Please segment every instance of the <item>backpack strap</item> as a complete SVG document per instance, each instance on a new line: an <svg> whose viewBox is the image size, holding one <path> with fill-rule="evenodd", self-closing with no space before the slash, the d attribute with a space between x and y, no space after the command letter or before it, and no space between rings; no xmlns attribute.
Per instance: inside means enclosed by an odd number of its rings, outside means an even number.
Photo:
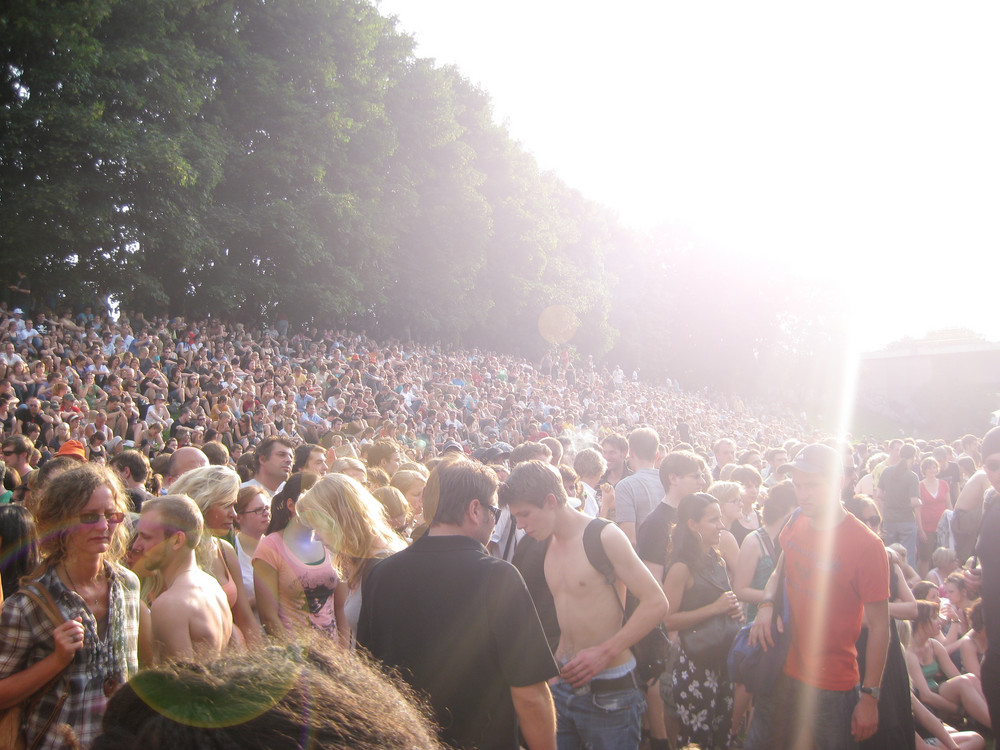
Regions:
<svg viewBox="0 0 1000 750"><path fill-rule="evenodd" d="M601 540L601 535L605 527L613 523L610 519L594 518L585 528L583 538L585 552L590 563L604 578L606 584L611 588L613 596L622 613L622 624L629 618L625 606L621 599L617 585L617 579L613 566Z"/></svg>
<svg viewBox="0 0 1000 750"><path fill-rule="evenodd" d="M617 581L613 565L608 556L601 540L601 535L605 527L612 523L609 519L595 518L589 522L584 531L583 538L584 550L591 565L605 578L605 582L613 587Z"/></svg>
<svg viewBox="0 0 1000 750"><path fill-rule="evenodd" d="M775 548L773 542L770 537L765 528L762 525L755 533L761 546L771 560L776 564L777 562L777 557Z"/></svg>

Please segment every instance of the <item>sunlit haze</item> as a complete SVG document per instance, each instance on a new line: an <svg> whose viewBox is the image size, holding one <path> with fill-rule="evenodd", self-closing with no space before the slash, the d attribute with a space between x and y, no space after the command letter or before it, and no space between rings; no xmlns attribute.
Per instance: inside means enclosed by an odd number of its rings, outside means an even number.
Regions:
<svg viewBox="0 0 1000 750"><path fill-rule="evenodd" d="M844 314L856 313L857 347L874 350L907 335L919 338L932 330L963 327L1000 341L1000 315L994 313L1000 224L995 218L1000 199L1000 105L996 96L1000 48L995 42L1000 11L998 4L862 3L643 3L612 6L554 0L513 0L499 5L453 0L381 0L381 11L399 16L399 29L415 35L418 55L453 65L492 96L496 117L547 168L587 196L616 210L626 225L649 230L663 224L679 227L728 252L753 255L774 268L776 279L788 272L835 281L844 287Z"/></svg>

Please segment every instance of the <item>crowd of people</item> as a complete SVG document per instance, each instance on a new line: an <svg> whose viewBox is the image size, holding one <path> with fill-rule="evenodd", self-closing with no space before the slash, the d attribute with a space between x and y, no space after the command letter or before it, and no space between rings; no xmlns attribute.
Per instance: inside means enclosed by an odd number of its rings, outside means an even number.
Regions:
<svg viewBox="0 0 1000 750"><path fill-rule="evenodd" d="M273 326L253 330L214 319L196 321L98 313L54 314L0 306L0 421L4 494L0 499L0 559L4 601L0 622L0 724L32 747L210 746L266 734L281 748L310 735L323 747L590 748L984 748L1000 703L990 635L998 643L998 561L989 541L1000 535L1000 430L954 440L837 441L812 430L791 412L642 381L560 350L533 364L509 355L374 340L363 333ZM731 668L730 650L742 625L751 648L782 654L777 675L767 689ZM314 687L327 715L306 707Z"/></svg>

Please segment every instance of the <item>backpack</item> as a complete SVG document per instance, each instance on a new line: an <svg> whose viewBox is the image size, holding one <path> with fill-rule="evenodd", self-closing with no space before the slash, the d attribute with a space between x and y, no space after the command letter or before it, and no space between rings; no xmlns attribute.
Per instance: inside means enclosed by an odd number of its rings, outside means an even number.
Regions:
<svg viewBox="0 0 1000 750"><path fill-rule="evenodd" d="M647 687L663 673L669 660L671 644L662 623L660 623L630 648L637 662L636 672L639 679ZM583 539L584 549L591 566L604 576L606 583L612 588L615 600L622 609L623 623L627 621L638 604L638 600L629 593L626 597L626 606L621 604L616 587L617 578L614 572L614 568L607 554L600 537L604 527L612 522L606 519L596 518L589 523L584 532Z"/></svg>

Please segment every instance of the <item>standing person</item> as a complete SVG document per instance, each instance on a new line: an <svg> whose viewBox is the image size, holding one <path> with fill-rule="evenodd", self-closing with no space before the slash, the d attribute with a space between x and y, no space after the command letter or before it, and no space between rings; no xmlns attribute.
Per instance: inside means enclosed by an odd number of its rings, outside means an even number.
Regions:
<svg viewBox="0 0 1000 750"><path fill-rule="evenodd" d="M811 738L819 750L851 750L877 730L880 684L889 645L889 565L883 542L866 525L844 509L840 500L845 480L842 454L827 445L813 444L802 449L788 466L802 513L779 534L782 550L776 570L767 583L750 636L750 643L773 647L771 631L774 603L779 581L785 571L785 593L791 613L790 625L777 618L779 631L791 627L789 651L773 702L774 714L755 711L748 739L787 729L793 734L774 744L761 744L757 747L797 747ZM864 621L869 629L864 676L858 673L856 643ZM791 706L791 715L780 713Z"/></svg>
<svg viewBox="0 0 1000 750"><path fill-rule="evenodd" d="M348 591L344 604L344 614L351 633L351 643L354 643L362 601L362 584L376 562L404 548L406 543L391 529L382 505L358 482L343 474L333 474L325 477L301 497L295 511L315 533L327 548L336 552L336 568L346 583Z"/></svg>
<svg viewBox="0 0 1000 750"><path fill-rule="evenodd" d="M310 626L344 646L349 644L349 628L343 611L348 591L347 586L335 569L331 552L298 515L298 502L304 495L282 497L288 486L274 498L282 502L275 509L271 524L274 529L258 543L253 559L254 587L258 613L265 631L272 637L293 638L298 631ZM294 475L302 478L300 487L314 487L319 478L313 471Z"/></svg>
<svg viewBox="0 0 1000 750"><path fill-rule="evenodd" d="M271 502L264 491L254 487L240 488L235 508L237 516L234 545L240 565L244 586L250 601L251 609L256 613L256 601L254 587L252 559L260 540L266 532L271 519Z"/></svg>
<svg viewBox="0 0 1000 750"><path fill-rule="evenodd" d="M606 473L600 479L601 485L607 484L614 487L624 478L633 474L627 463L629 447L628 440L623 435L615 433L607 436L601 441L602 453L607 465Z"/></svg>
<svg viewBox="0 0 1000 750"><path fill-rule="evenodd" d="M731 439L727 438L722 438L715 443L712 447L715 463L712 472L712 478L719 481L721 471L724 466L734 462L735 458L736 446L735 442Z"/></svg>
<svg viewBox="0 0 1000 750"><path fill-rule="evenodd" d="M238 643L244 641L250 645L256 645L262 638L260 626L251 609L248 595L244 587L239 562L234 547L224 538L232 533L237 516L235 509L240 485L238 476L234 470L221 466L206 466L188 471L171 486L171 494L188 495L202 511L206 533L202 534L196 552L196 558L200 567L215 578L226 594L236 628L233 639Z"/></svg>
<svg viewBox="0 0 1000 750"><path fill-rule="evenodd" d="M708 483L710 472L702 457L690 451L674 451L666 455L658 470L660 481L665 493L663 498L649 514L637 532L636 552L662 588L667 565L671 531L675 523L680 502L687 495L703 491ZM677 654L677 648L671 648L659 683L654 683L647 691L647 721L650 725L651 743L652 750L662 747L662 741L668 741L675 747L678 730L678 721L673 700L672 673Z"/></svg>
<svg viewBox="0 0 1000 750"><path fill-rule="evenodd" d="M84 749L98 736L109 695L137 671L139 636L139 582L135 575L117 563L125 553L128 533L124 523L128 504L120 482L113 472L98 466L84 465L53 478L40 498L36 515L41 539L42 563L34 580L48 590L66 621L57 627L37 604L20 590L4 603L0 621L0 706L11 707L61 676L23 718L26 741L46 750L63 746L62 739L52 728L68 723Z"/></svg>
<svg viewBox="0 0 1000 750"><path fill-rule="evenodd" d="M924 578L931 566L931 557L938 546L937 537L937 526L943 513L952 508L951 493L948 482L939 477L941 466L935 457L927 457L919 465L924 478L919 483L921 504L919 514L918 537L919 537L918 552L915 566L919 574Z"/></svg>
<svg viewBox="0 0 1000 750"><path fill-rule="evenodd" d="M437 508L428 532L409 547L374 566L364 585L357 643L390 669L396 669L412 687L427 694L445 742L455 747L475 747L485 750L518 750L518 725L529 750L552 750L555 746L555 713L547 681L558 673L528 591L513 565L489 555L484 545L489 541L499 509L495 504L498 482L493 470L460 457L443 459L431 473L425 493L426 503Z"/></svg>
<svg viewBox="0 0 1000 750"><path fill-rule="evenodd" d="M151 605L151 618L154 661L160 662L172 659L217 658L229 644L233 633L233 619L225 593L215 578L198 567L194 553L204 530L201 511L191 499L183 495L173 495L149 500L145 503L138 523L132 551L147 570L160 572L164 588Z"/></svg>
<svg viewBox="0 0 1000 750"><path fill-rule="evenodd" d="M573 467L579 476L583 485L584 494L582 511L593 518L599 516L601 511L601 503L599 486L601 477L607 469L607 464L601 453L592 448L587 448L578 452L575 457Z"/></svg>
<svg viewBox="0 0 1000 750"><path fill-rule="evenodd" d="M290 438L282 436L272 436L262 440L255 450L255 470L253 478L242 483L241 487L248 487L252 486L264 489L271 498L282 489L291 472L294 461L294 454L295 444Z"/></svg>
<svg viewBox="0 0 1000 750"><path fill-rule="evenodd" d="M537 541L549 541L544 557L544 575L554 601L561 636L555 655L561 667L559 680L552 687L558 718L558 745L561 750L581 748L638 748L640 739L645 690L636 673L636 660L629 649L661 622L668 608L662 589L633 550L623 532L602 519L594 519L570 507L559 473L551 465L538 460L525 462L513 468L499 495L520 529ZM608 580L593 564L594 557L585 540L586 530L594 523L594 537L614 569L614 575L639 601L630 618L625 623L618 589L608 585Z"/></svg>
<svg viewBox="0 0 1000 750"><path fill-rule="evenodd" d="M716 497L700 492L684 497L679 504L664 587L667 598L677 603L676 609L664 618L666 629L681 632L681 645L673 671L673 698L680 720L679 740L681 745L697 743L705 750L722 750L728 748L733 709L733 687L724 668L729 648L743 618L743 610L731 587L725 564L717 548L726 525ZM683 635L706 627L713 618L730 618L734 623L713 652L702 655L691 652Z"/></svg>
<svg viewBox="0 0 1000 750"><path fill-rule="evenodd" d="M748 534L740 548L733 580L733 590L746 606L748 620L753 620L756 616L758 604L764 597L764 587L776 567L779 551L778 536L797 503L794 488L790 481L786 480L773 486L764 502L762 527Z"/></svg>
<svg viewBox="0 0 1000 750"><path fill-rule="evenodd" d="M616 505L616 521L632 545L635 546L637 529L663 497L664 492L658 471L654 467L659 447L659 435L653 428L644 427L633 430L628 437L630 463L634 473L622 479L615 487Z"/></svg>
<svg viewBox="0 0 1000 750"><path fill-rule="evenodd" d="M988 647L980 669L983 692L994 724L1000 720L1000 543L1000 442L1000 426L990 430L984 437L981 444L982 466L991 487L986 501L978 543L976 550L980 562L982 579L981 588L982 608Z"/></svg>
<svg viewBox="0 0 1000 750"><path fill-rule="evenodd" d="M918 517L921 505L919 479L912 469L917 455L917 448L911 444L904 444L900 449L898 463L885 469L882 473L877 486L876 497L883 520L883 532L886 546L899 541L905 548L907 553L907 563L914 567L917 563Z"/></svg>

